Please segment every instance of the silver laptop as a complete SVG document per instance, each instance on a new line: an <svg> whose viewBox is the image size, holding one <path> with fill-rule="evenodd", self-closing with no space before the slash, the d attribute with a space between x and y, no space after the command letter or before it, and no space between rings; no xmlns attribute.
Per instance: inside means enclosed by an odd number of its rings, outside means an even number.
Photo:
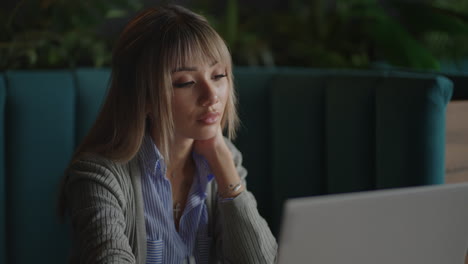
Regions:
<svg viewBox="0 0 468 264"><path fill-rule="evenodd" d="M285 203L279 241L279 263L356 264L463 264L468 247L468 184L456 184L406 188L316 197L291 199Z"/></svg>

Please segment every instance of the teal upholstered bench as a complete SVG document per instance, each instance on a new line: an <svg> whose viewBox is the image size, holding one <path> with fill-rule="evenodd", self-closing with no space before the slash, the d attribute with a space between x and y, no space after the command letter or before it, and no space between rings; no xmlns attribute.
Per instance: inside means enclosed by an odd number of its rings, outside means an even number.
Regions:
<svg viewBox="0 0 468 264"><path fill-rule="evenodd" d="M236 144L244 156L244 165L249 171L249 189L255 193L261 213L276 231L282 202L287 197L325 194L407 186L442 183L444 177L445 108L452 92L452 83L446 78L434 75L412 74L399 72L333 71L302 69L264 69L236 68L235 81L238 90L242 125ZM60 224L55 213L58 183L74 149L87 132L95 118L105 94L109 70L80 69L76 71L47 71L41 72L11 71L0 75L0 263L30 263L47 259L49 263L64 263L70 246L67 225Z"/></svg>

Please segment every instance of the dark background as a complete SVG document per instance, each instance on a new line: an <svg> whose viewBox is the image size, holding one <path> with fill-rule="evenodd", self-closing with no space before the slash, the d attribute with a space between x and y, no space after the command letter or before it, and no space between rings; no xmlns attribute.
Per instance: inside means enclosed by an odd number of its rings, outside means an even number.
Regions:
<svg viewBox="0 0 468 264"><path fill-rule="evenodd" d="M3 0L0 4L0 70L21 69L92 67L109 67L110 53L114 42L125 23L139 10L147 6L170 3L183 5L205 16L226 41L232 53L236 65L272 67L283 66L326 68L391 68L438 71L463 71L467 69L468 45L468 1L464 0L292 0L288 1L246 0L191 0L167 1L133 0Z"/></svg>

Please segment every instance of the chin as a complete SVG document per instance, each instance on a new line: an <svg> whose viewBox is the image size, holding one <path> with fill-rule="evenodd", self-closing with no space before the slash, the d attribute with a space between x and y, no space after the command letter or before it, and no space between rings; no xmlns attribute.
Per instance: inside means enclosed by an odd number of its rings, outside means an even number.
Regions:
<svg viewBox="0 0 468 264"><path fill-rule="evenodd" d="M215 127L212 128L204 129L201 131L197 131L197 133L194 133L193 137L191 137L195 140L207 140L212 138L216 136L217 132L217 128Z"/></svg>

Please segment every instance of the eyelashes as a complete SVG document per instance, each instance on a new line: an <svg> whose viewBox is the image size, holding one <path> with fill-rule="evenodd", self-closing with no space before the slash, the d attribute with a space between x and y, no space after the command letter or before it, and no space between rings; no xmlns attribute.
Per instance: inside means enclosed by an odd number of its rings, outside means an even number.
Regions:
<svg viewBox="0 0 468 264"><path fill-rule="evenodd" d="M177 88L182 88L191 86L196 83L192 81L189 82L181 83L173 83L173 86Z"/></svg>
<svg viewBox="0 0 468 264"><path fill-rule="evenodd" d="M227 77L227 74L218 74L220 75L215 75L214 78L216 80L218 80L222 78Z"/></svg>
<svg viewBox="0 0 468 264"><path fill-rule="evenodd" d="M195 83L195 81L188 81L190 82L177 83L173 83L173 86L177 88L181 88L190 87L194 85ZM227 74L217 74L212 77L212 80L217 81L223 78L227 77Z"/></svg>

